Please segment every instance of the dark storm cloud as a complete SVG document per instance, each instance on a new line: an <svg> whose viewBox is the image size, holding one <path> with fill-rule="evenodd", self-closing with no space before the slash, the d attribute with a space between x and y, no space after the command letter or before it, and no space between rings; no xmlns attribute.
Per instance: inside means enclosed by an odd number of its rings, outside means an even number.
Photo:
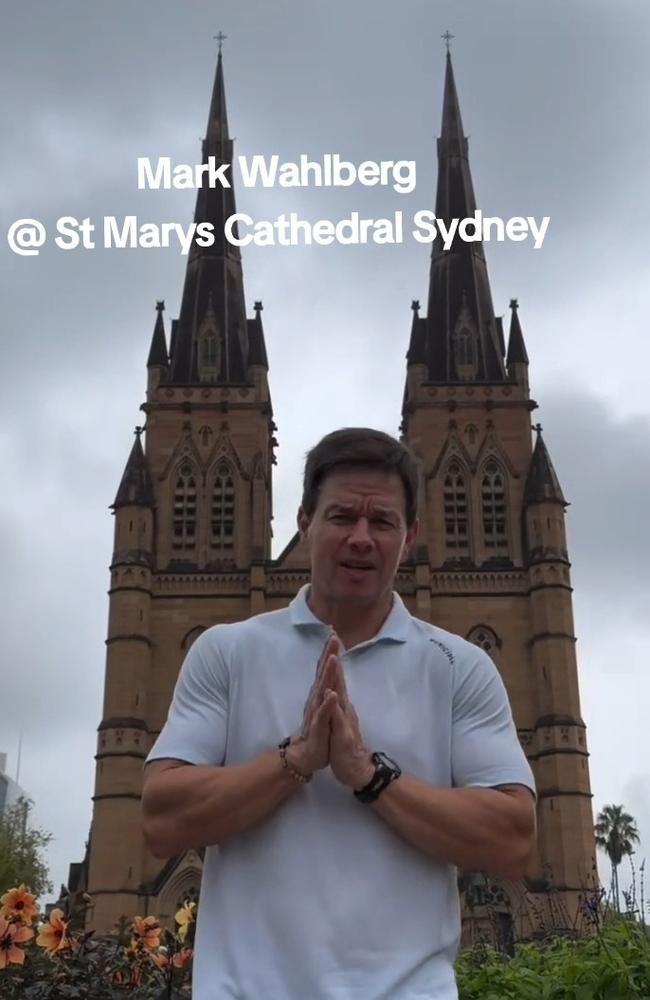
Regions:
<svg viewBox="0 0 650 1000"><path fill-rule="evenodd" d="M7 51L0 72L3 93L16 95L4 107L3 128L8 153L2 194L3 220L33 214L51 224L60 214L90 215L134 212L145 219L189 221L194 200L190 192L138 192L135 187L136 156L167 154L186 162L196 158L205 124L218 24L229 34L225 57L230 120L239 153L278 152L284 157L335 150L354 159L399 155L418 159L417 192L403 198L381 191L238 191L238 204L257 217L272 217L288 203L308 217L337 217L359 206L375 217L399 206L409 212L432 204L444 58L439 33L451 26L458 86L479 204L489 213L551 215L549 233L541 252L514 244L488 247L496 310L503 313L512 294L524 300L527 317L551 296L556 310L587 301L605 283L615 291L644 257L639 226L648 206L645 166L650 148L650 128L644 105L647 71L644 45L650 14L643 5L627 4L625 17L604 3L547 4L542 8L501 3L467 5L411 3L397 19L390 5L366 2L334 10L288 2L280 6L158 2L155 9L118 3L108 8L72 2L50 5L32 1L7 11ZM38 348L42 362L31 371L38 384L73 353L85 363L146 340L154 298L165 297L172 312L178 308L184 260L174 251L49 251L38 260L18 259L4 251L5 362L24 370L27 352ZM427 249L411 242L372 254L367 248L329 248L318 254L317 279L301 308L300 279L307 252L251 251L244 256L248 296L264 298L271 332L310 327L318 294L337 295L343 267L349 285L371 310L378 289L389 288L407 329L410 298L425 296ZM648 356L628 287L623 285L627 343ZM536 348L537 369L558 345L555 331ZM378 327L374 336L384 345L395 341L397 330ZM18 335L29 313L29 338ZM278 258L293 275L278 275ZM595 364L606 364L596 349Z"/></svg>

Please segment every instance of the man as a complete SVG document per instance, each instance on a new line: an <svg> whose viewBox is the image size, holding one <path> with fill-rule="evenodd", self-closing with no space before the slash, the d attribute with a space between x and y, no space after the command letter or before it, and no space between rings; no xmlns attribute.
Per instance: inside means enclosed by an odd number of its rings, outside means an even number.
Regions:
<svg viewBox="0 0 650 1000"><path fill-rule="evenodd" d="M482 650L454 635L412 617L392 587L398 567L417 539L417 467L408 449L388 435L369 429L345 429L326 436L308 455L298 525L311 557L311 581L287 608L207 630L194 643L181 670L167 722L149 756L142 797L146 843L157 857L173 857L191 846L206 845L196 940L194 998L203 1000L456 1000L453 966L461 930L455 866L515 878L522 876L535 843L534 779L517 738L505 690L494 664Z"/></svg>

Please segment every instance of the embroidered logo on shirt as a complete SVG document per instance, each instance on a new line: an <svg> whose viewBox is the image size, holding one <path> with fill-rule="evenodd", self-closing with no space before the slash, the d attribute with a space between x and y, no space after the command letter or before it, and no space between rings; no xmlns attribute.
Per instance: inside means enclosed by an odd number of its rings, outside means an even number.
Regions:
<svg viewBox="0 0 650 1000"><path fill-rule="evenodd" d="M428 640L438 646L448 659L451 665L454 665L455 661L454 656L449 647L440 641L432 637Z"/></svg>

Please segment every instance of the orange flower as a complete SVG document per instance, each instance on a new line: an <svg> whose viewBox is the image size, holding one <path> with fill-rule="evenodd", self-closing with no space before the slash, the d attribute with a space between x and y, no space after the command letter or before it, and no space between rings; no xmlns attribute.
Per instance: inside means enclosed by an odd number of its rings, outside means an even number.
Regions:
<svg viewBox="0 0 650 1000"><path fill-rule="evenodd" d="M26 953L17 945L24 943L33 937L33 931L17 923L9 923L4 917L0 916L0 970L5 969L8 964L23 965Z"/></svg>
<svg viewBox="0 0 650 1000"><path fill-rule="evenodd" d="M136 938L142 941L146 948L153 950L157 949L160 945L160 940L161 928L157 919L153 916L144 917L136 916L133 921L133 932Z"/></svg>
<svg viewBox="0 0 650 1000"><path fill-rule="evenodd" d="M42 925L40 932L36 940L37 945L52 953L65 949L71 946L72 942L67 935L68 922L63 920L63 912L59 909L55 909L50 913L49 922Z"/></svg>
<svg viewBox="0 0 650 1000"><path fill-rule="evenodd" d="M196 903L186 900L183 906L175 915L175 922L179 925L178 936L180 940L184 943L187 937L190 925L195 922L196 916Z"/></svg>
<svg viewBox="0 0 650 1000"><path fill-rule="evenodd" d="M0 908L0 916L7 918L17 918L25 925L31 925L32 921L39 913L38 907L35 903L36 897L28 891L25 885L21 884L19 887L8 890L5 894L0 897L0 902L2 905Z"/></svg>
<svg viewBox="0 0 650 1000"><path fill-rule="evenodd" d="M130 978L130 984L133 986L139 986L142 982L142 973L140 969L136 966L131 969Z"/></svg>
<svg viewBox="0 0 650 1000"><path fill-rule="evenodd" d="M134 986L140 985L142 981L142 975L136 967L128 971L124 970L116 970L112 975L112 982L116 985L124 985L128 984Z"/></svg>
<svg viewBox="0 0 650 1000"><path fill-rule="evenodd" d="M183 948L173 956L173 963L174 967L181 969L193 958L193 950L189 948Z"/></svg>

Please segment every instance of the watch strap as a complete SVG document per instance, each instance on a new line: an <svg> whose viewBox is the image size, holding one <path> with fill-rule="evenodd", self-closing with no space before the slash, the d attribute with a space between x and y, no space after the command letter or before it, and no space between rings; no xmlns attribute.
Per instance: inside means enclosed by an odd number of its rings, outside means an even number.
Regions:
<svg viewBox="0 0 650 1000"><path fill-rule="evenodd" d="M356 799L363 803L371 803L375 801L386 787L401 775L401 768L383 753L375 752L371 758L375 766L375 774L368 784L362 789L353 791Z"/></svg>

